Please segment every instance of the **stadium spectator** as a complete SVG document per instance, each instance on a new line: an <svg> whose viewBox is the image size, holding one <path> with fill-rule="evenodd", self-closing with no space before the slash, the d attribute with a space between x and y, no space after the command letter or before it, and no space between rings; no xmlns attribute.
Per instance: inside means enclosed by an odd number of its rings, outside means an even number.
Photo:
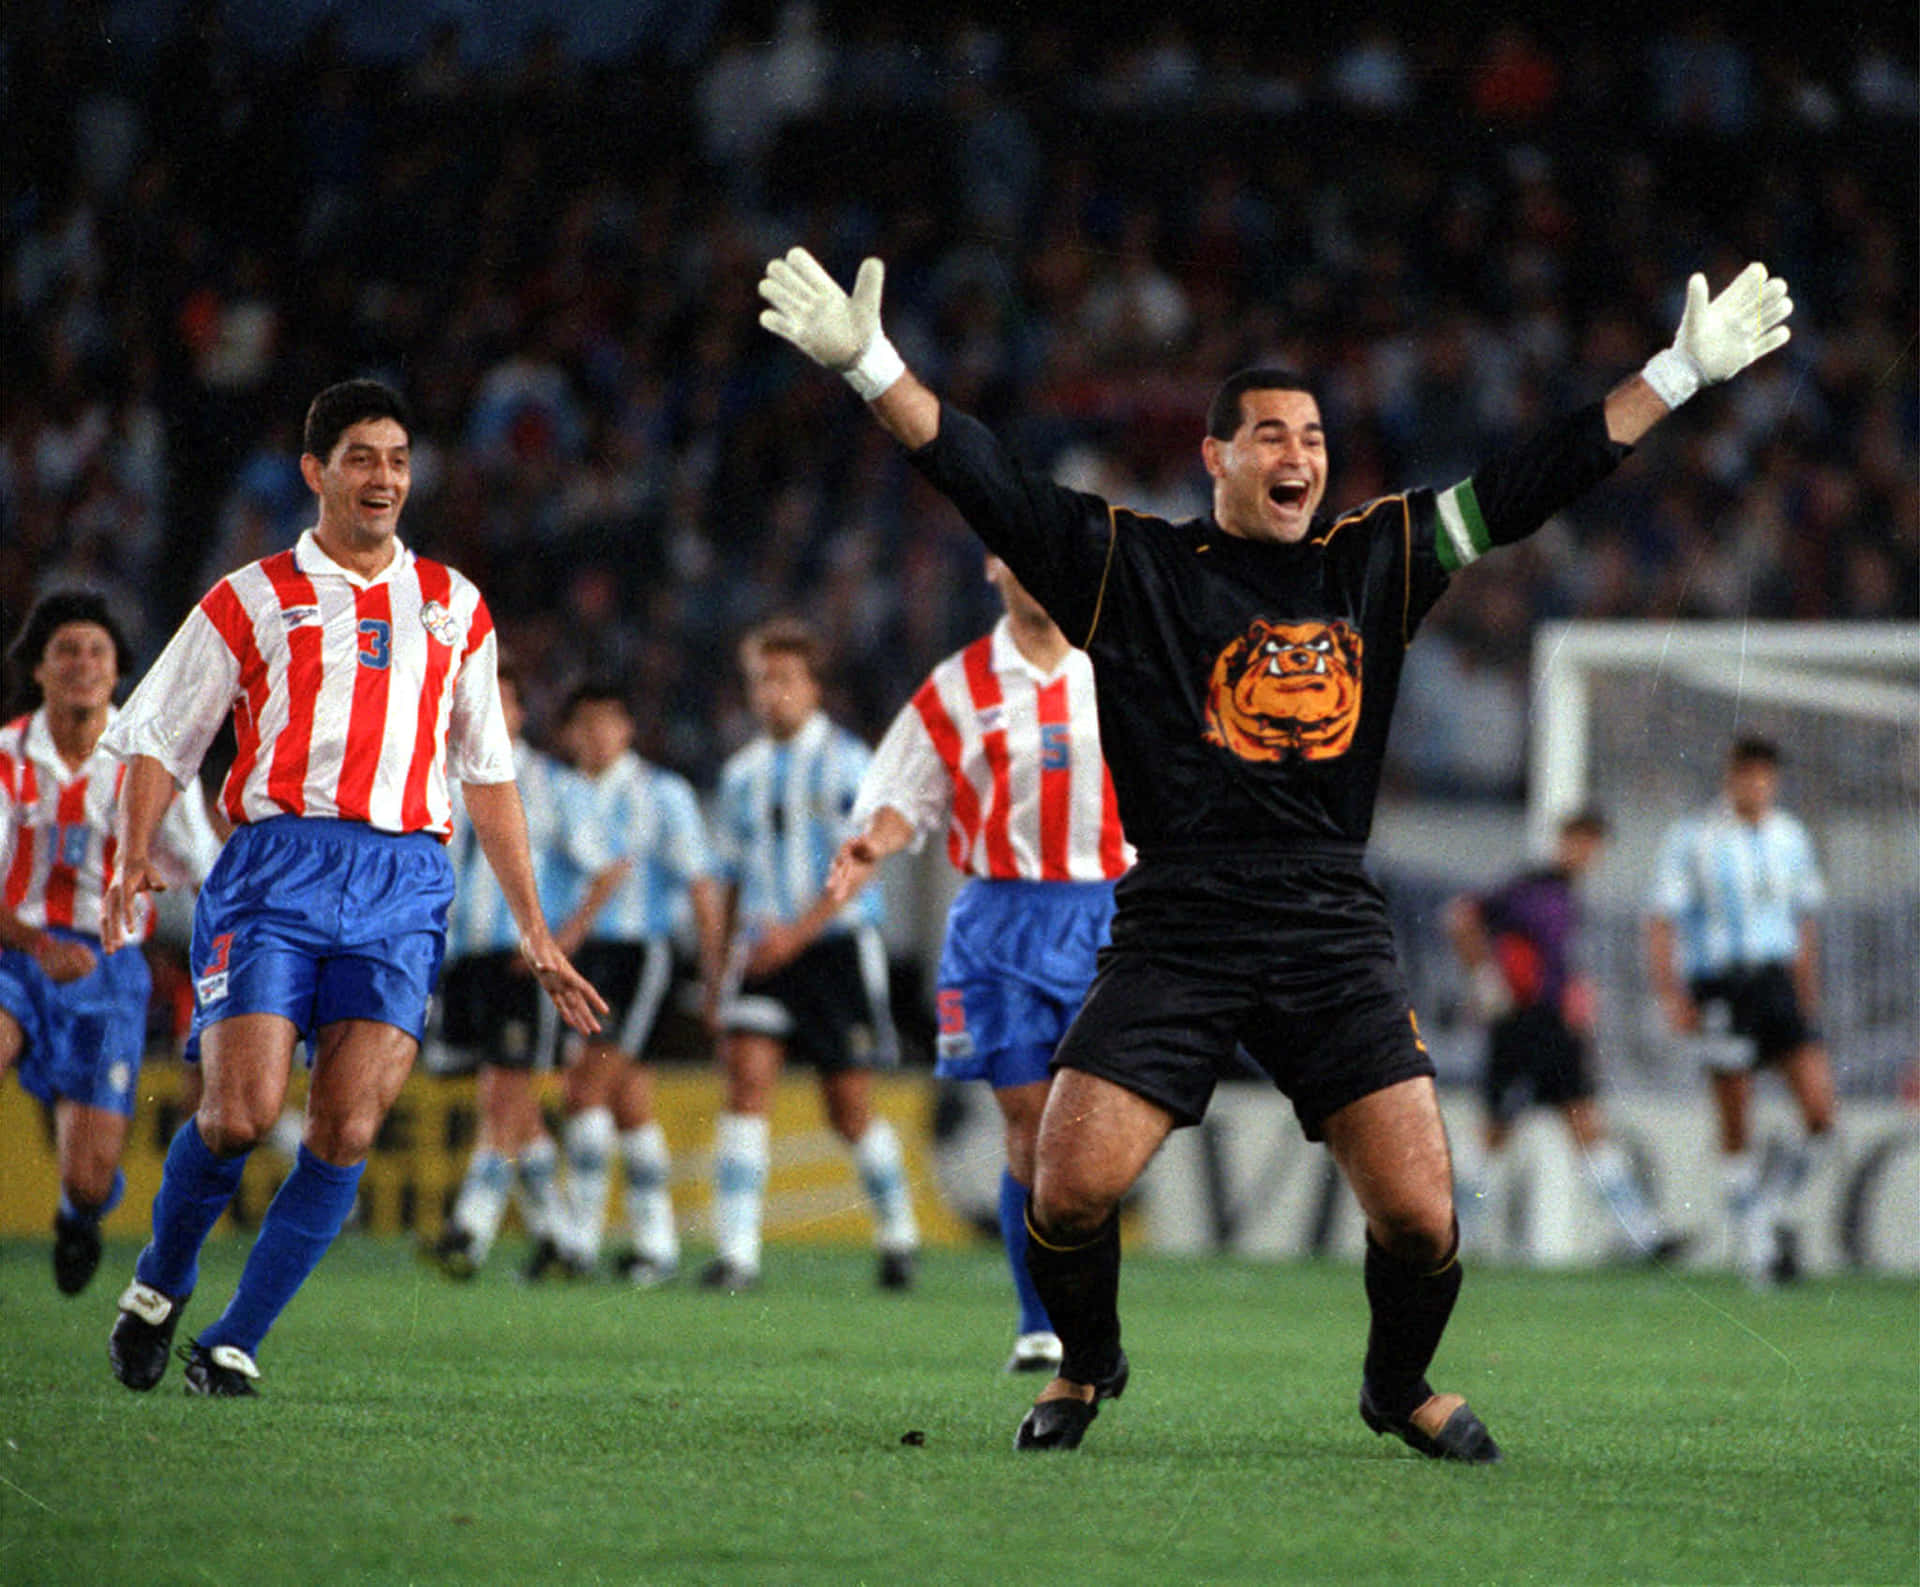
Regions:
<svg viewBox="0 0 1920 1587"><path fill-rule="evenodd" d="M1833 1073L1816 1025L1819 1003L1819 911L1825 888L1810 838L1798 819L1777 807L1780 751L1769 739L1742 736L1728 750L1721 801L1672 824L1662 842L1653 880L1647 942L1651 985L1672 1030L1693 1048L1707 1074L1717 1114L1725 1201L1734 1256L1755 1285L1790 1282L1799 1276L1799 1209L1795 1200L1831 1149L1836 1112ZM1805 1135L1783 1152L1762 1156L1753 1149L1750 1114L1754 1075L1775 1068L1798 1107Z"/></svg>
<svg viewBox="0 0 1920 1587"><path fill-rule="evenodd" d="M375 381L348 381L323 390L307 409L301 470L318 503L318 520L294 549L232 573L203 597L102 740L127 766L120 795L117 869L102 902L102 945L112 954L139 922L147 893L165 885L151 841L178 787L190 785L215 734L231 714L239 747L221 799L234 829L196 904L192 960L197 1004L189 1043L202 1067L198 1108L174 1137L153 1207L153 1234L121 1299L108 1350L114 1374L129 1389L150 1390L165 1372L172 1335L197 1282L199 1248L236 1191L249 1152L278 1119L298 1040L311 1067L304 1136L294 1168L267 1210L230 1305L187 1349L187 1391L212 1398L253 1395L259 1344L353 1211L367 1151L413 1063L444 948L453 874L442 843L451 829L449 774L463 782L468 815L511 904L526 958L566 1022L589 1034L606 1005L554 945L541 913L495 674L496 635L480 592L455 570L412 554L396 537L409 486L409 417L398 395Z"/></svg>
<svg viewBox="0 0 1920 1587"><path fill-rule="evenodd" d="M998 1203L999 1224L1019 1303L1019 1319L1008 1371L1057 1370L1062 1349L1027 1269L1026 1203L1032 1187L1035 1141L1054 1050L1091 984L1113 909L1113 882L1132 861L1100 751L1091 667L1002 560L989 556L986 570L1006 609L994 630L938 665L887 730L860 785L849 824L855 829L836 854L826 889L828 903L844 907L889 855L920 847L929 831L945 827L949 860L969 878L950 909L937 978L938 1074L948 1080L987 1080L1003 1120L1006 1157Z"/></svg>
<svg viewBox="0 0 1920 1587"><path fill-rule="evenodd" d="M1415 627L1459 571L1489 549L1521 539L1613 471L1636 442L1704 385L1720 384L1789 339L1787 284L1753 263L1715 298L1694 274L1674 342L1606 394L1445 491L1400 493L1334 518L1321 515L1329 458L1320 407L1301 376L1256 369L1226 381L1209 409L1202 455L1215 487L1212 516L1175 527L1025 473L984 425L943 403L909 371L879 323L884 265L867 258L850 297L803 248L768 264L761 324L849 382L879 422L1095 663L1103 743L1138 863L1118 890L1111 949L1056 1058L1029 1205L1029 1268L1065 1349L1061 1369L1020 1425L1016 1448L1072 1448L1130 1375L1120 1336L1118 1204L1174 1127L1196 1124L1240 1043L1292 1101L1308 1138L1325 1140L1366 1215L1370 1326L1359 1405L1365 1424L1433 1457L1483 1463L1501 1458L1494 1440L1460 1395L1435 1393L1425 1377L1462 1284L1448 1151L1427 1053L1409 1004L1380 893L1362 866L1401 662Z"/></svg>
<svg viewBox="0 0 1920 1587"><path fill-rule="evenodd" d="M1456 1169L1456 1205L1465 1249L1486 1250L1505 1213L1503 1154L1515 1126L1528 1109L1541 1105L1556 1109L1599 1195L1618 1226L1619 1243L1634 1260L1658 1262L1673 1256L1684 1242L1665 1228L1640 1186L1626 1152L1608 1133L1593 1068L1595 994L1577 964L1580 918L1579 885L1599 861L1607 836L1606 821L1598 813L1584 810L1561 821L1552 863L1527 870L1488 893L1457 895L1447 907L1447 933L1468 979L1473 1010L1487 1027L1482 1076L1483 1129L1479 1159Z"/></svg>
<svg viewBox="0 0 1920 1587"><path fill-rule="evenodd" d="M714 836L730 934L727 973L715 1013L726 1089L713 1157L716 1256L700 1277L704 1287L738 1292L759 1282L771 1102L779 1075L789 1055L814 1066L829 1123L847 1145L874 1213L879 1284L903 1290L913 1282L918 1236L902 1149L892 1125L872 1109L871 1068L897 1062L877 893L869 892L844 908L822 892L871 754L866 745L831 720L821 708L820 646L811 628L796 619L779 617L750 631L739 648L749 702L762 734L728 759L719 784Z"/></svg>
<svg viewBox="0 0 1920 1587"><path fill-rule="evenodd" d="M51 1111L60 1177L51 1260L56 1287L70 1296L87 1288L102 1258L100 1223L125 1192L121 1165L145 1049L151 976L140 945L152 927L152 910L143 908L125 943L109 953L103 944L101 909L114 855L113 813L122 770L100 742L117 713L112 698L130 658L127 644L106 601L90 591L54 590L36 604L9 651L14 706L23 709L0 730L0 1077L17 1064L22 1086ZM199 886L212 864L218 843L196 788L169 810L154 851L174 885Z"/></svg>

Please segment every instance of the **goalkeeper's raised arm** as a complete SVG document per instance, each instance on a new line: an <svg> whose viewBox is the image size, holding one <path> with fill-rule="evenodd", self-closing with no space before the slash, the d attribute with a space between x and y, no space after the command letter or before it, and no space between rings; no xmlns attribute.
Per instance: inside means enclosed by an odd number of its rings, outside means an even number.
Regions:
<svg viewBox="0 0 1920 1587"><path fill-rule="evenodd" d="M871 407L877 420L902 443L915 450L934 439L939 429L940 401L906 366L880 324L885 265L876 257L864 260L849 295L805 249L797 247L769 263L758 290L768 306L760 315L761 324L825 367L841 373ZM1704 274L1690 277L1682 318L1673 343L1608 395L1604 409L1609 438L1629 446L1703 387L1723 382L1789 341L1788 321L1793 307L1787 282L1752 262L1718 296L1711 296Z"/></svg>

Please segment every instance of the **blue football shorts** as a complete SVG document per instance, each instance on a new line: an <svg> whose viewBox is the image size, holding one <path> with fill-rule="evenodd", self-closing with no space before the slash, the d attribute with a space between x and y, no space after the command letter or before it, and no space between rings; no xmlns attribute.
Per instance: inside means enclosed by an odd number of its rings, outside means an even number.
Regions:
<svg viewBox="0 0 1920 1587"><path fill-rule="evenodd" d="M131 1117L144 1048L151 976L142 948L131 943L108 957L95 937L54 928L51 934L85 944L97 957L95 969L85 977L62 984L55 984L27 952L0 951L0 1005L21 1025L25 1040L18 1068L23 1088L43 1102L69 1101Z"/></svg>
<svg viewBox="0 0 1920 1587"><path fill-rule="evenodd" d="M356 822L285 816L235 829L196 902L191 952L195 1005L187 1056L197 1058L200 1035L208 1026L241 1014L270 1013L289 1019L305 1040L310 1064L318 1031L347 1019L383 1022L420 1038L444 953L454 874L443 845L431 833L390 834Z"/></svg>
<svg viewBox="0 0 1920 1587"><path fill-rule="evenodd" d="M937 979L937 1075L952 1079L984 1079L997 1090L1047 1079L1054 1050L1080 1007L1095 973L1098 951L1106 944L1114 906L1114 884L975 879L966 883L950 909Z"/></svg>

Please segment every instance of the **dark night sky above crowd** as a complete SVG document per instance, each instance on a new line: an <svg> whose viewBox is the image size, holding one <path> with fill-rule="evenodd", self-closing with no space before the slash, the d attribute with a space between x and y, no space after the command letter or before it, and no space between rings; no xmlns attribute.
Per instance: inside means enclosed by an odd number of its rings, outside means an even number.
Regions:
<svg viewBox="0 0 1920 1587"><path fill-rule="evenodd" d="M1138 34L948 18L916 28L877 6L626 7L627 55L584 59L561 29L532 27L506 51L416 5L390 8L400 59L367 57L356 37L322 24L263 50L235 6L134 7L175 23L131 43L103 4L9 6L5 52L5 379L0 408L0 602L10 631L40 589L82 580L114 596L148 657L214 577L293 538L311 517L295 460L304 401L330 380L375 372L404 387L421 422L405 537L477 578L534 685L535 719L589 670L627 679L653 754L704 781L748 730L732 668L740 631L773 611L800 610L833 642L836 708L871 737L932 663L991 619L976 543L831 381L758 329L754 281L769 254L803 241L845 278L864 252L889 260L888 328L933 387L1000 427L1030 459L1119 501L1181 517L1206 508L1199 421L1217 378L1252 360L1293 363L1318 379L1332 436L1334 506L1409 483L1451 483L1489 449L1614 382L1670 338L1686 274L1705 268L1718 284L1755 256L1791 280L1797 310L1791 347L1658 431L1642 461L1518 552L1488 561L1443 602L1413 655L1392 778L1414 792L1516 793L1530 625L1545 616L1883 618L1920 616L1920 490L1916 490L1916 87L1910 12L1771 43L1695 13L1631 10L1541 33L1407 10L1405 25L1319 22L1282 44L1168 21Z"/></svg>

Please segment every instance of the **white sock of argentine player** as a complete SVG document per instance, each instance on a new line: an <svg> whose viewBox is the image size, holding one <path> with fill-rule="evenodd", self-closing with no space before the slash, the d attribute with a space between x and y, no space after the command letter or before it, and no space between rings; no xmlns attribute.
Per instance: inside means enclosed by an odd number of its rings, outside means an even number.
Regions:
<svg viewBox="0 0 1920 1587"><path fill-rule="evenodd" d="M760 1267L763 1203L769 1158L769 1124L765 1117L725 1112L717 1120L714 1170L713 1227L719 1260L755 1274Z"/></svg>
<svg viewBox="0 0 1920 1587"><path fill-rule="evenodd" d="M907 1252L917 1249L918 1235L901 1148L895 1131L885 1119L875 1118L853 1149L854 1162L875 1214L877 1249L890 1252Z"/></svg>
<svg viewBox="0 0 1920 1587"><path fill-rule="evenodd" d="M605 1220L611 1173L611 1161L618 1133L611 1109L599 1107L583 1110L568 1120L565 1127L567 1232L556 1243L573 1259L589 1265L597 1260Z"/></svg>
<svg viewBox="0 0 1920 1587"><path fill-rule="evenodd" d="M558 1151L551 1137L543 1133L522 1149L515 1161L516 1175L515 1198L529 1238L558 1240L565 1221L565 1211L557 1178Z"/></svg>
<svg viewBox="0 0 1920 1587"><path fill-rule="evenodd" d="M678 1240L669 1186L672 1160L664 1134L657 1121L621 1133L620 1143L626 1179L626 1211L635 1252L641 1257L670 1267L678 1261Z"/></svg>
<svg viewBox="0 0 1920 1587"><path fill-rule="evenodd" d="M1808 1191L1817 1181L1832 1153L1834 1142L1833 1132L1829 1130L1816 1134L1808 1134L1787 1150L1778 1173L1777 1191L1772 1199L1781 1222L1795 1229L1803 1228Z"/></svg>
<svg viewBox="0 0 1920 1587"><path fill-rule="evenodd" d="M1754 1272L1770 1259L1772 1246L1771 1221L1762 1179L1760 1155L1750 1147L1740 1152L1723 1154L1721 1161L1723 1194L1729 1222L1729 1257L1737 1265Z"/></svg>
<svg viewBox="0 0 1920 1587"><path fill-rule="evenodd" d="M1650 1251L1662 1241L1664 1231L1658 1218L1649 1204L1633 1171L1631 1160L1619 1142L1608 1138L1596 1144L1586 1153L1586 1166L1589 1174L1631 1245L1638 1251Z"/></svg>
<svg viewBox="0 0 1920 1587"><path fill-rule="evenodd" d="M469 1253L475 1263L484 1262L493 1244L506 1207L512 1176L511 1166L504 1156L491 1147L480 1147L472 1155L451 1215L451 1223L467 1233L470 1241Z"/></svg>

